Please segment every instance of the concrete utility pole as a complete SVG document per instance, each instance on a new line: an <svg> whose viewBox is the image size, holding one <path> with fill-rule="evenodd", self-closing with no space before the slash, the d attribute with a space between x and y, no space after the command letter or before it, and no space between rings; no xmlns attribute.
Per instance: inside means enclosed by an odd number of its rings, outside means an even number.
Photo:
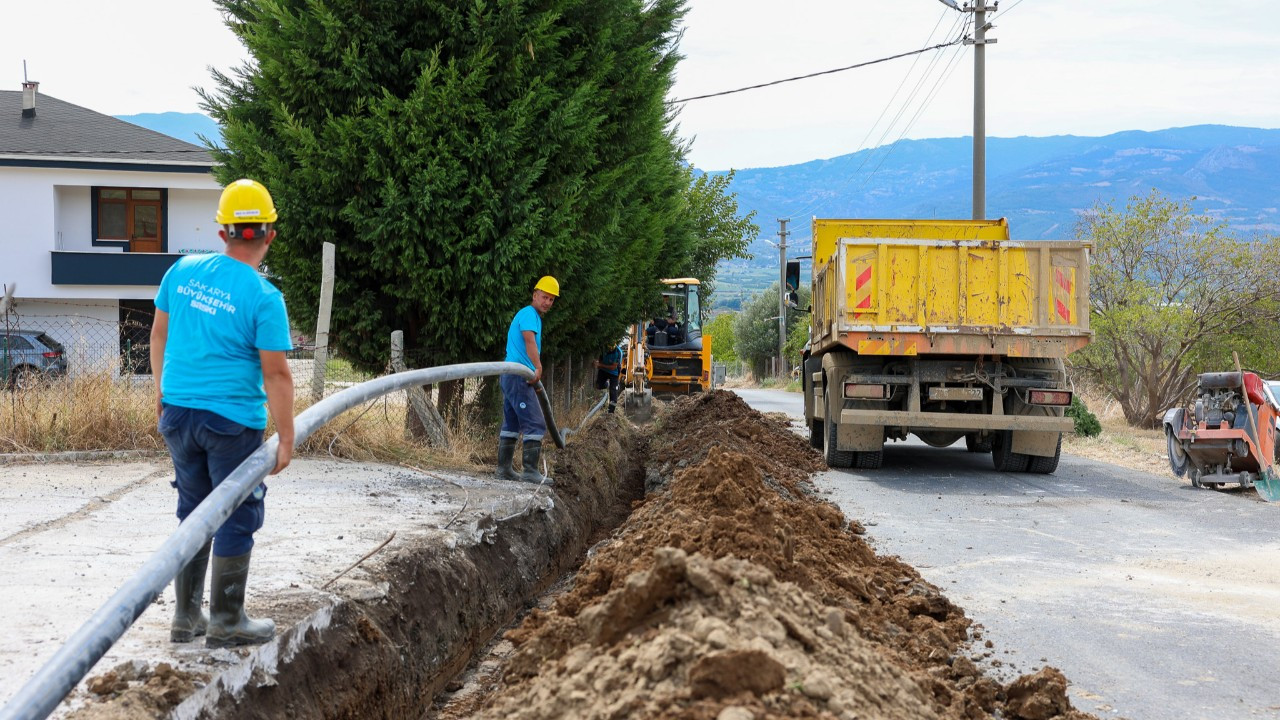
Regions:
<svg viewBox="0 0 1280 720"><path fill-rule="evenodd" d="M786 341L786 298L787 294L786 271L786 239L788 234L786 226L790 219L778 219L780 226L779 236L780 270L779 303L779 336L778 353L779 363L778 367L780 375L785 373L784 349Z"/></svg>
<svg viewBox="0 0 1280 720"><path fill-rule="evenodd" d="M996 39L986 37L987 24L986 13L995 11L998 7L998 2L988 6L984 0L975 0L974 4L964 6L964 12L974 12L974 38L965 40L965 44L974 44L974 105L973 138L973 185L972 218L976 220L985 219L986 212L985 201L985 44L996 43Z"/></svg>
<svg viewBox="0 0 1280 720"><path fill-rule="evenodd" d="M322 245L322 279L315 341L312 384L312 403L322 400L327 366L332 299L335 270L335 245L325 241Z"/></svg>

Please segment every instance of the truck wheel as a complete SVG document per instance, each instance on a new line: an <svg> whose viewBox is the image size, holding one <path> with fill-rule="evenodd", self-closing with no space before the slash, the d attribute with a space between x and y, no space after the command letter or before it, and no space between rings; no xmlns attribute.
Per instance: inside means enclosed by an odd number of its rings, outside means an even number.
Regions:
<svg viewBox="0 0 1280 720"><path fill-rule="evenodd" d="M1060 433L1054 455L1050 457L1040 456L1028 456L1027 472L1031 473L1050 474L1055 472L1059 463L1061 452L1062 436Z"/></svg>
<svg viewBox="0 0 1280 720"><path fill-rule="evenodd" d="M855 451L842 451L837 449L837 440L838 422L833 418L839 413L839 408L832 410L828 402L827 420L823 424L825 428L825 436L824 457L829 467L834 468L848 468L853 466Z"/></svg>
<svg viewBox="0 0 1280 720"><path fill-rule="evenodd" d="M823 421L815 418L810 421L809 432L809 439L811 447L820 450L824 449Z"/></svg>
<svg viewBox="0 0 1280 720"><path fill-rule="evenodd" d="M984 439L979 440L979 433L969 433L965 435L966 451L976 453L992 453L994 437L992 434L988 434Z"/></svg>
<svg viewBox="0 0 1280 720"><path fill-rule="evenodd" d="M1012 431L1005 430L997 433L993 445L992 457L995 469L1000 472L1021 472L1026 471L1030 457L1024 454L1012 452L1011 448L1012 442Z"/></svg>
<svg viewBox="0 0 1280 720"><path fill-rule="evenodd" d="M883 450L877 451L858 451L855 455L854 467L861 469L881 469L883 458Z"/></svg>

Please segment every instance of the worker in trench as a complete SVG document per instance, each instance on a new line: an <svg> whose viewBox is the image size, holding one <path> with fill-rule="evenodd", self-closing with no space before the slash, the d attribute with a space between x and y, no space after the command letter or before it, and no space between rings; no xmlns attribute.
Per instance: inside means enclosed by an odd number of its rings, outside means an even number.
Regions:
<svg viewBox="0 0 1280 720"><path fill-rule="evenodd" d="M292 349L285 303L280 291L257 272L276 236L277 211L266 187L244 178L227 185L220 198L215 218L225 245L223 253L184 257L167 270L156 297L150 349L159 429L174 461L178 519L183 520L262 443L269 409L280 439L272 475L289 465L294 447L293 382L284 352ZM250 619L243 610L254 533L263 526L266 485L260 483L174 579L176 602L170 640L183 643L205 634L207 647L225 647L265 643L275 635L274 621ZM201 608L211 546L213 557L209 616Z"/></svg>
<svg viewBox="0 0 1280 720"><path fill-rule="evenodd" d="M616 402L619 390L619 373L622 363L623 353L618 343L613 343L604 350L598 358L593 361L593 365L597 370L595 382L595 389L603 389L608 388L608 402L607 411L612 414L616 408Z"/></svg>
<svg viewBox="0 0 1280 720"><path fill-rule="evenodd" d="M529 380L513 374L502 375L499 382L504 396L503 415L498 447L498 478L506 480L517 480L538 484L552 484L550 479L542 475L539 469L546 423L534 389L542 377L541 355L543 335L542 318L550 309L560 294L558 281L553 276L543 276L535 285L530 303L515 314L508 330L505 361L519 363L531 369L535 375ZM522 473L516 474L513 467L515 451L523 435Z"/></svg>

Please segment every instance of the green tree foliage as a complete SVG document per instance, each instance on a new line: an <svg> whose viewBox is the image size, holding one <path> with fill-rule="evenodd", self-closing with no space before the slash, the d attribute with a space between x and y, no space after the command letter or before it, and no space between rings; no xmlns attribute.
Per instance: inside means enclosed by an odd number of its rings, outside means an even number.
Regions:
<svg viewBox="0 0 1280 720"><path fill-rule="evenodd" d="M1074 422L1074 431L1078 436L1087 437L1093 437L1099 435L1101 431L1101 424L1096 415L1092 413L1078 395L1073 395L1071 404L1065 412L1066 416L1072 418Z"/></svg>
<svg viewBox="0 0 1280 720"><path fill-rule="evenodd" d="M717 362L734 363L739 359L735 349L735 322L738 314L725 312L715 316L703 329L703 336L712 336L712 356Z"/></svg>
<svg viewBox="0 0 1280 720"><path fill-rule="evenodd" d="M1072 358L1075 365L1085 370L1118 401L1129 424L1154 428L1166 409L1185 400L1194 389L1198 372L1231 369L1230 349L1239 347L1266 372L1276 370L1277 325L1280 314L1276 301L1277 251L1275 240L1243 241L1232 237L1225 226L1208 217L1192 214L1188 203L1171 201L1154 191L1145 197L1133 196L1122 212L1103 204L1084 216L1077 227L1077 238L1093 242L1090 288L1094 342Z"/></svg>
<svg viewBox="0 0 1280 720"><path fill-rule="evenodd" d="M500 357L508 323L542 274L558 277L563 293L545 321L548 358L593 352L650 304L668 267L693 264L695 249L680 145L664 101L677 61L676 32L684 0L509 0L460 3L437 0L216 0L229 25L247 48L253 61L229 75L215 73L216 88L203 93L205 108L223 127L226 150L215 152L219 181L251 176L269 187L280 210L279 237L270 259L300 328L310 328L319 291L321 242L338 246L332 338L336 349L366 369L383 368L390 331L402 329L420 364Z"/></svg>
<svg viewBox="0 0 1280 720"><path fill-rule="evenodd" d="M695 174L690 166L686 170L687 187L686 200L695 238L695 245L693 253L683 275L700 279L702 284L699 292L705 306L709 304L709 300L714 290L714 280L720 260L752 258L746 249L759 235L761 229L752 221L756 214L754 210L739 218L737 195L729 190L736 171L721 175Z"/></svg>
<svg viewBox="0 0 1280 720"><path fill-rule="evenodd" d="M767 371L769 358L777 358L779 333L778 320L778 283L774 283L770 288L752 297L737 316L734 324L735 350L739 358L748 363L758 375ZM790 364L783 369L788 370L798 362L800 350L808 338L809 314L788 309L788 341L784 351ZM809 306L810 290L803 282L799 292L799 308Z"/></svg>

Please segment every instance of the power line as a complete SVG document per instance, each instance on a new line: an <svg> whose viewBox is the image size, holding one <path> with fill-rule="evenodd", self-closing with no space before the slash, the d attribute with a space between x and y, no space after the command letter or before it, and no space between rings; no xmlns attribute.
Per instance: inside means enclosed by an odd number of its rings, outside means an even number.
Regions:
<svg viewBox="0 0 1280 720"><path fill-rule="evenodd" d="M941 53L931 57L912 88L907 94L901 105L881 133L873 148L864 154L856 169L846 175L844 180L834 192L828 194L828 197L840 194L850 186L870 160L876 155L908 109L914 102L921 89L928 81L938 63ZM917 57L882 110L875 123L870 127L858 148L854 151L855 155L866 146L868 140L893 104L916 68L919 58ZM967 25L962 16L958 16L948 29L945 35L952 35L958 39L951 44L963 42ZM798 214L803 215L815 208L827 199L815 194ZM942 15L925 42L931 41L948 13L944 10ZM956 33L958 27L961 31L957 36ZM798 213L792 213L793 218Z"/></svg>
<svg viewBox="0 0 1280 720"><path fill-rule="evenodd" d="M989 22L1001 17L1010 11L1022 2L1022 0L1017 0L1003 10L999 11L996 15L988 19Z"/></svg>
<svg viewBox="0 0 1280 720"><path fill-rule="evenodd" d="M667 101L665 104L669 105L722 96L776 85L845 71L860 68L901 58L941 49L962 43L963 38L959 38L949 42L860 63L848 66L773 81L720 92Z"/></svg>

